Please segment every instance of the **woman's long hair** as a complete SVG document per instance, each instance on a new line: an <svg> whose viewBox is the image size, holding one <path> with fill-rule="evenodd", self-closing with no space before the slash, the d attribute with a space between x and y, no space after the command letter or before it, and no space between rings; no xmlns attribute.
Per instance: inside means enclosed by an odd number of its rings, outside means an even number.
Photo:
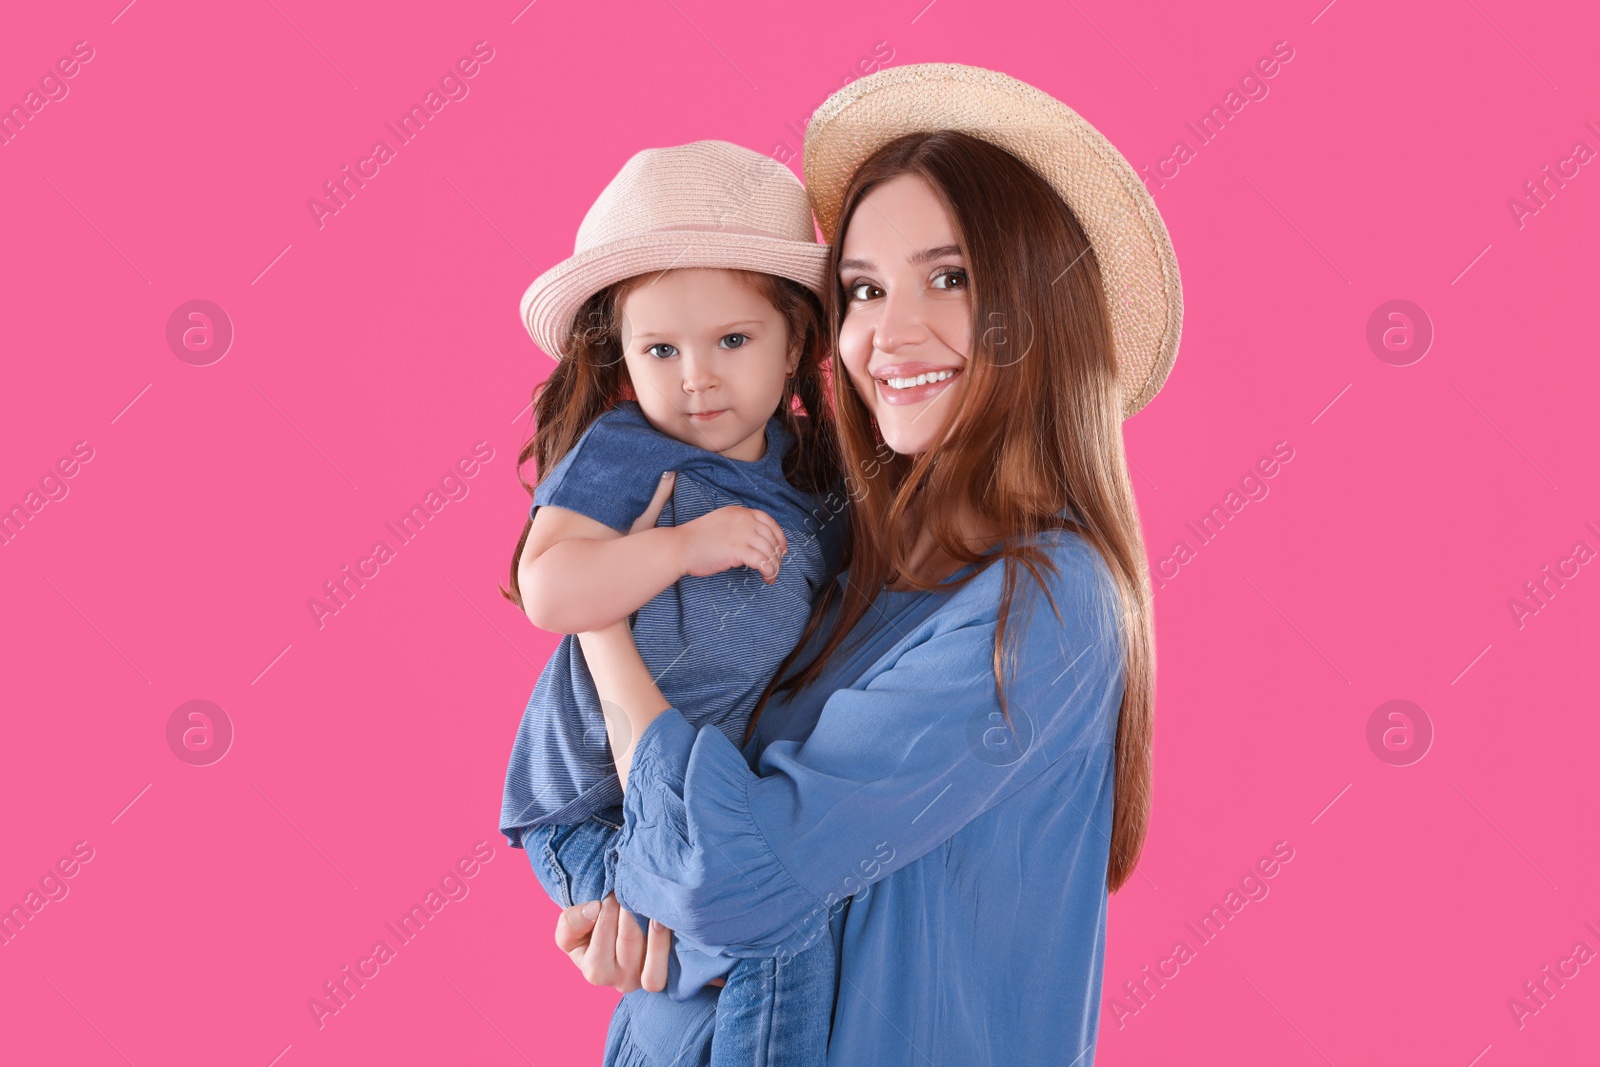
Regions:
<svg viewBox="0 0 1600 1067"><path fill-rule="evenodd" d="M907 556L914 540L896 533L928 526L942 551L964 563L1004 559L1004 589L995 642L995 673L1003 713L1002 654L1010 609L1022 566L1044 587L1039 567L1054 571L1053 563L1030 540L1047 529L1074 529L1098 549L1114 579L1127 677L1116 736L1113 829L1106 881L1113 892L1131 876L1145 839L1150 801L1154 647L1148 565L1123 445L1121 398L1099 262L1073 210L1038 173L998 146L956 131L908 134L884 145L863 163L848 186L830 252L831 295L825 300L835 413L850 504L844 561L852 580L826 585L800 642L779 669L752 717L751 726L773 692L809 686L872 604L872 594L896 575L919 589L935 585L912 580ZM862 198L877 185L905 173L924 178L948 208L969 268L973 345L958 406L943 440L918 457L896 455L883 444L870 411L847 378L837 347L847 296L837 282L841 238ZM1003 551L986 558L963 543L958 526L960 515L977 515L999 527ZM785 676L835 600L841 602L832 630L809 665L790 678ZM1082 524L1060 516L1070 506L1083 518Z"/></svg>
<svg viewBox="0 0 1600 1067"><path fill-rule="evenodd" d="M623 357L621 308L627 295L660 274L644 274L622 280L592 295L580 308L564 342L565 354L545 381L533 390L535 430L519 453L517 478L532 498L535 488L573 447L596 418L622 400L637 400ZM826 399L829 389L822 306L816 294L793 280L760 272L732 270L779 311L787 329L790 353L801 352L796 373L787 379L777 413L797 440L784 460L783 473L791 485L819 496L830 491L839 481L838 442ZM518 576L519 562L533 522L526 520L510 563L509 588L500 587L501 594L521 609L523 605ZM529 458L536 460L536 481L530 484L521 473Z"/></svg>

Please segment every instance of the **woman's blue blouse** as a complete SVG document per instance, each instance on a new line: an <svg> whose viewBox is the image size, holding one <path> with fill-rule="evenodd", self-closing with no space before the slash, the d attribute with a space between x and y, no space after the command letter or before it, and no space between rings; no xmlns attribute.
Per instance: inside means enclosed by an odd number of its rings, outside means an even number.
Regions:
<svg viewBox="0 0 1600 1067"><path fill-rule="evenodd" d="M1005 718L995 683L996 630L1004 567L992 562L958 590L882 591L817 682L803 691L773 696L743 753L718 730L695 731L677 708L662 712L638 740L626 792L616 877L616 899L629 910L658 919L686 943L731 969L734 958L794 953L826 933L836 943L839 971L828 1059L829 1064L1092 1064L1103 968L1116 730L1126 678L1119 603L1110 572L1097 550L1076 532L1050 530L1036 542L1056 567L1041 586L1022 568L1005 633L1018 652L1005 662ZM673 1035L636 1032L640 1047L672 1048ZM798 662L804 665L831 628L825 624ZM668 1025L672 1011L648 1013Z"/></svg>

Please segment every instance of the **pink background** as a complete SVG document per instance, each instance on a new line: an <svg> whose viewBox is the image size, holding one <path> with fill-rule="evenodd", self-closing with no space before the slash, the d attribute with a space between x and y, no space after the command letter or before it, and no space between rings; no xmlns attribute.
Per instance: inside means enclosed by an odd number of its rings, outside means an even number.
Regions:
<svg viewBox="0 0 1600 1067"><path fill-rule="evenodd" d="M1591 961L1519 1026L1507 1002L1583 943L1600 952L1595 701L1600 564L1589 562L1520 623L1509 602L1580 543L1600 551L1593 328L1600 165L1588 163L1520 226L1507 203L1581 141L1600 151L1593 5L1176 3L1156 12L1117 4L827 3L771 8L698 0L628 6L477 2L338 10L301 0L235 5L112 2L9 11L0 62L0 104L22 98L81 39L94 56L0 153L6 217L0 506L18 505L80 440L93 455L0 551L5 657L0 904L20 903L79 841L93 856L0 952L0 1060L89 1064L598 1063L614 992L589 988L551 942L556 909L496 829L506 757L528 692L554 644L498 595L529 500L513 475L532 388L552 366L518 324L517 300L533 276L565 255L591 198L636 149L715 136L793 161L810 111L863 64L956 61L1002 69L1065 99L1143 168L1187 142L1193 155L1155 191L1182 265L1187 316L1170 383L1125 429L1153 568L1189 543L1157 589L1159 664L1155 805L1140 872L1111 902L1099 1063L1512 1065L1594 1060L1600 965ZM306 205L479 40L494 50L457 99L320 228ZM475 846L491 856L419 935L320 1027L307 1002L357 960ZM168 318L195 298L219 304L237 332L223 359L195 367L168 348ZM168 747L168 720L187 700L213 701L236 731L225 759L193 767ZM1423 359L1397 367L1368 347L1368 319L1396 298L1419 305L1436 334ZM1394 766L1367 742L1369 718L1397 698L1419 706L1434 735L1422 760ZM1209 945L1188 929L1280 840L1294 855ZM1294 54L1210 144L1188 128L1282 40ZM481 441L491 455L411 544L386 530ZM1281 441L1294 455L1208 544L1186 526L1217 504ZM382 538L395 557L320 628L307 603ZM1195 956L1143 1001L1123 990L1183 939ZM1054 1011L1058 993L1019 973L1016 993Z"/></svg>

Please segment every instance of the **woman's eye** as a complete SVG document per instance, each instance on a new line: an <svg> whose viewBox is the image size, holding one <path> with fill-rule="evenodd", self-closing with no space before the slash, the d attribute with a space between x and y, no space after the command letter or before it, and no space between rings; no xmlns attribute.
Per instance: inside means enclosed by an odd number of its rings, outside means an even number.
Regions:
<svg viewBox="0 0 1600 1067"><path fill-rule="evenodd" d="M847 295L853 300L866 300L874 298L863 294L863 290L869 290L881 294L883 291L871 283L863 281L855 283L847 288Z"/></svg>
<svg viewBox="0 0 1600 1067"><path fill-rule="evenodd" d="M648 347L645 351L647 355L651 355L661 359L670 358L677 353L675 346L665 343L656 343ZM656 349L665 349L670 351L658 353Z"/></svg>
<svg viewBox="0 0 1600 1067"><path fill-rule="evenodd" d="M948 289L953 288L958 289L965 288L967 284L967 274L965 270L953 268L936 275L934 279L935 287ZM938 284L945 279L956 279L959 284L952 286Z"/></svg>
<svg viewBox="0 0 1600 1067"><path fill-rule="evenodd" d="M725 347L734 348L742 347L748 340L748 336L741 333L732 333L723 337L722 341ZM725 343L733 340L733 344L727 344Z"/></svg>

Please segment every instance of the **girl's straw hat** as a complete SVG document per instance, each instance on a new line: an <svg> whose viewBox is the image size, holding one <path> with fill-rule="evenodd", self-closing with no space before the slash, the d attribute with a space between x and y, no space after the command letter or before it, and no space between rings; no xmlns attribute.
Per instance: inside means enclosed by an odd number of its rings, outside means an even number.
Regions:
<svg viewBox="0 0 1600 1067"><path fill-rule="evenodd" d="M1161 387L1175 360L1183 314L1178 268L1168 233L1152 197L1129 163L1103 135L1069 107L1033 86L993 70L957 64L928 63L887 68L855 81L828 97L811 118L804 137L803 160L806 188L825 239L834 240L845 190L858 167L881 145L911 132L958 130L1000 146L1030 166L1056 189L1083 225L1103 272L1125 418L1137 412Z"/></svg>
<svg viewBox="0 0 1600 1067"><path fill-rule="evenodd" d="M635 154L602 192L578 228L574 255L537 277L521 299L522 320L537 344L556 359L563 358L563 343L583 302L610 284L637 275L673 268L708 267L757 271L787 277L821 294L828 249L817 242L806 195L797 177L777 160L726 141L704 140L680 146L648 149Z"/></svg>

